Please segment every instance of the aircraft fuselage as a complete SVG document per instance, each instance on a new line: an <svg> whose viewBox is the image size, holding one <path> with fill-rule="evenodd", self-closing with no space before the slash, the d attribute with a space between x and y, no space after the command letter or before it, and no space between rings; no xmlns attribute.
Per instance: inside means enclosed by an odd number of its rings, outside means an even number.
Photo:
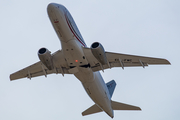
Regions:
<svg viewBox="0 0 180 120"><path fill-rule="evenodd" d="M65 61L70 68L73 68L69 71L72 72L75 76L75 77L79 79L87 93L90 97L96 104L98 106L104 111L111 117L113 118L114 114L111 105L111 100L109 92L107 87L100 73L101 72L93 72L91 68L87 66L89 63L83 51L83 47L86 47L86 45L69 11L63 6L59 4L52 3L50 4L49 4L47 9L49 17L54 28L60 40Z"/></svg>

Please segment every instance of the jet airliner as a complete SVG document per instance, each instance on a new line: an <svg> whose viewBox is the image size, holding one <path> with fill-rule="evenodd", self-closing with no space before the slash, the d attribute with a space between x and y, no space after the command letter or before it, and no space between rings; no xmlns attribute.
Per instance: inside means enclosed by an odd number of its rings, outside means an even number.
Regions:
<svg viewBox="0 0 180 120"><path fill-rule="evenodd" d="M89 96L93 100L95 104L90 107L82 113L83 116L104 111L106 113L112 118L114 117L114 110L141 110L141 108L139 107L118 102L111 100L116 84L117 83L113 80L107 83L105 83L99 71L115 67L122 67L123 70L126 67L137 67L139 66L144 67L149 65L166 64L170 64L170 62L165 59L148 57L132 55L118 53L114 53L105 51L101 43L97 42L91 43L93 44L88 48L76 25L69 11L63 5L54 3L50 3L47 8L48 15L54 29L61 43L62 50L58 50L54 53L51 53L48 49L43 47L38 50L38 56L40 61L29 66L10 75L10 80L12 81L18 79L27 77L27 78L31 79L31 78L44 75L45 77L49 74L53 74L53 73L65 75L63 74L74 74L75 77L81 81L82 85Z"/></svg>

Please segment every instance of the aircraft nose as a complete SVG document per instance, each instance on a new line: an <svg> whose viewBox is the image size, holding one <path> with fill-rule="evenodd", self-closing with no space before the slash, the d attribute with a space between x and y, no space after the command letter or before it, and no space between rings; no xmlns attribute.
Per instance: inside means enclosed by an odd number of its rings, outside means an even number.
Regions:
<svg viewBox="0 0 180 120"><path fill-rule="evenodd" d="M49 11L53 10L56 6L56 4L54 3L50 3L49 5L48 3L47 10Z"/></svg>
<svg viewBox="0 0 180 120"><path fill-rule="evenodd" d="M48 3L47 10L48 12L52 12L57 10L62 12L62 14L65 9L65 7L63 5L54 3L50 3L49 5Z"/></svg>

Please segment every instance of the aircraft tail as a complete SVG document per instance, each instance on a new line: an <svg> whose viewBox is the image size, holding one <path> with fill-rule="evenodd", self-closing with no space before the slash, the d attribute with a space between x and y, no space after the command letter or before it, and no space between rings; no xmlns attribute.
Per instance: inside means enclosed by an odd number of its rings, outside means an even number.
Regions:
<svg viewBox="0 0 180 120"><path fill-rule="evenodd" d="M114 101L111 100L111 106L113 110L140 110L142 109L136 106L130 105L127 104ZM82 113L83 116L96 113L104 111L95 104L89 108L83 112ZM113 80L107 83L106 84L109 91L110 97L112 97L114 91L116 86L116 82Z"/></svg>
<svg viewBox="0 0 180 120"><path fill-rule="evenodd" d="M111 100L111 105L113 110L140 110L142 109L136 106L126 104L114 101ZM113 80L109 81L111 82L106 83L107 87L109 91L110 97L112 97L114 91L116 86L116 82Z"/></svg>
<svg viewBox="0 0 180 120"><path fill-rule="evenodd" d="M112 97L114 91L116 86L116 82L113 80L109 81L111 82L106 83L106 85L109 91L110 97Z"/></svg>
<svg viewBox="0 0 180 120"><path fill-rule="evenodd" d="M130 105L127 104L114 101L111 100L111 105L113 110L141 110L141 108L136 106ZM95 104L83 112L82 113L83 116L92 114L100 112L102 112L102 109L101 109Z"/></svg>
<svg viewBox="0 0 180 120"><path fill-rule="evenodd" d="M122 103L113 101L111 99L111 105L113 110L141 110L141 108L135 106ZM106 83L107 87L109 91L110 97L112 97L114 91L116 86L116 82L113 80L109 81L111 82Z"/></svg>

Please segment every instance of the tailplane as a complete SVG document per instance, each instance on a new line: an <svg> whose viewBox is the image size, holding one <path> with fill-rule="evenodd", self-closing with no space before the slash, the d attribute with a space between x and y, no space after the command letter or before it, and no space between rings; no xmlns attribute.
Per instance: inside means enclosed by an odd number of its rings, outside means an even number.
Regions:
<svg viewBox="0 0 180 120"><path fill-rule="evenodd" d="M136 106L126 104L118 102L112 101L111 100L111 105L113 110L141 110L141 108Z"/></svg>
<svg viewBox="0 0 180 120"><path fill-rule="evenodd" d="M96 113L101 112L103 111L95 104L83 112L82 113L83 116Z"/></svg>
<svg viewBox="0 0 180 120"><path fill-rule="evenodd" d="M136 106L130 105L127 104L114 101L111 100L111 106L113 110L141 110L141 108ZM83 116L92 114L100 112L104 111L103 110L99 108L95 103L94 105L89 108L83 112L82 113Z"/></svg>
<svg viewBox="0 0 180 120"><path fill-rule="evenodd" d="M141 108L136 106L126 104L114 101L111 100L111 106L113 110L141 110ZM104 111L95 104L89 108L83 112L82 113L83 116L96 113ZM107 87L109 91L110 97L112 97L114 91L116 86L116 82L113 80L107 83L106 84ZM108 112L107 114L109 115Z"/></svg>

